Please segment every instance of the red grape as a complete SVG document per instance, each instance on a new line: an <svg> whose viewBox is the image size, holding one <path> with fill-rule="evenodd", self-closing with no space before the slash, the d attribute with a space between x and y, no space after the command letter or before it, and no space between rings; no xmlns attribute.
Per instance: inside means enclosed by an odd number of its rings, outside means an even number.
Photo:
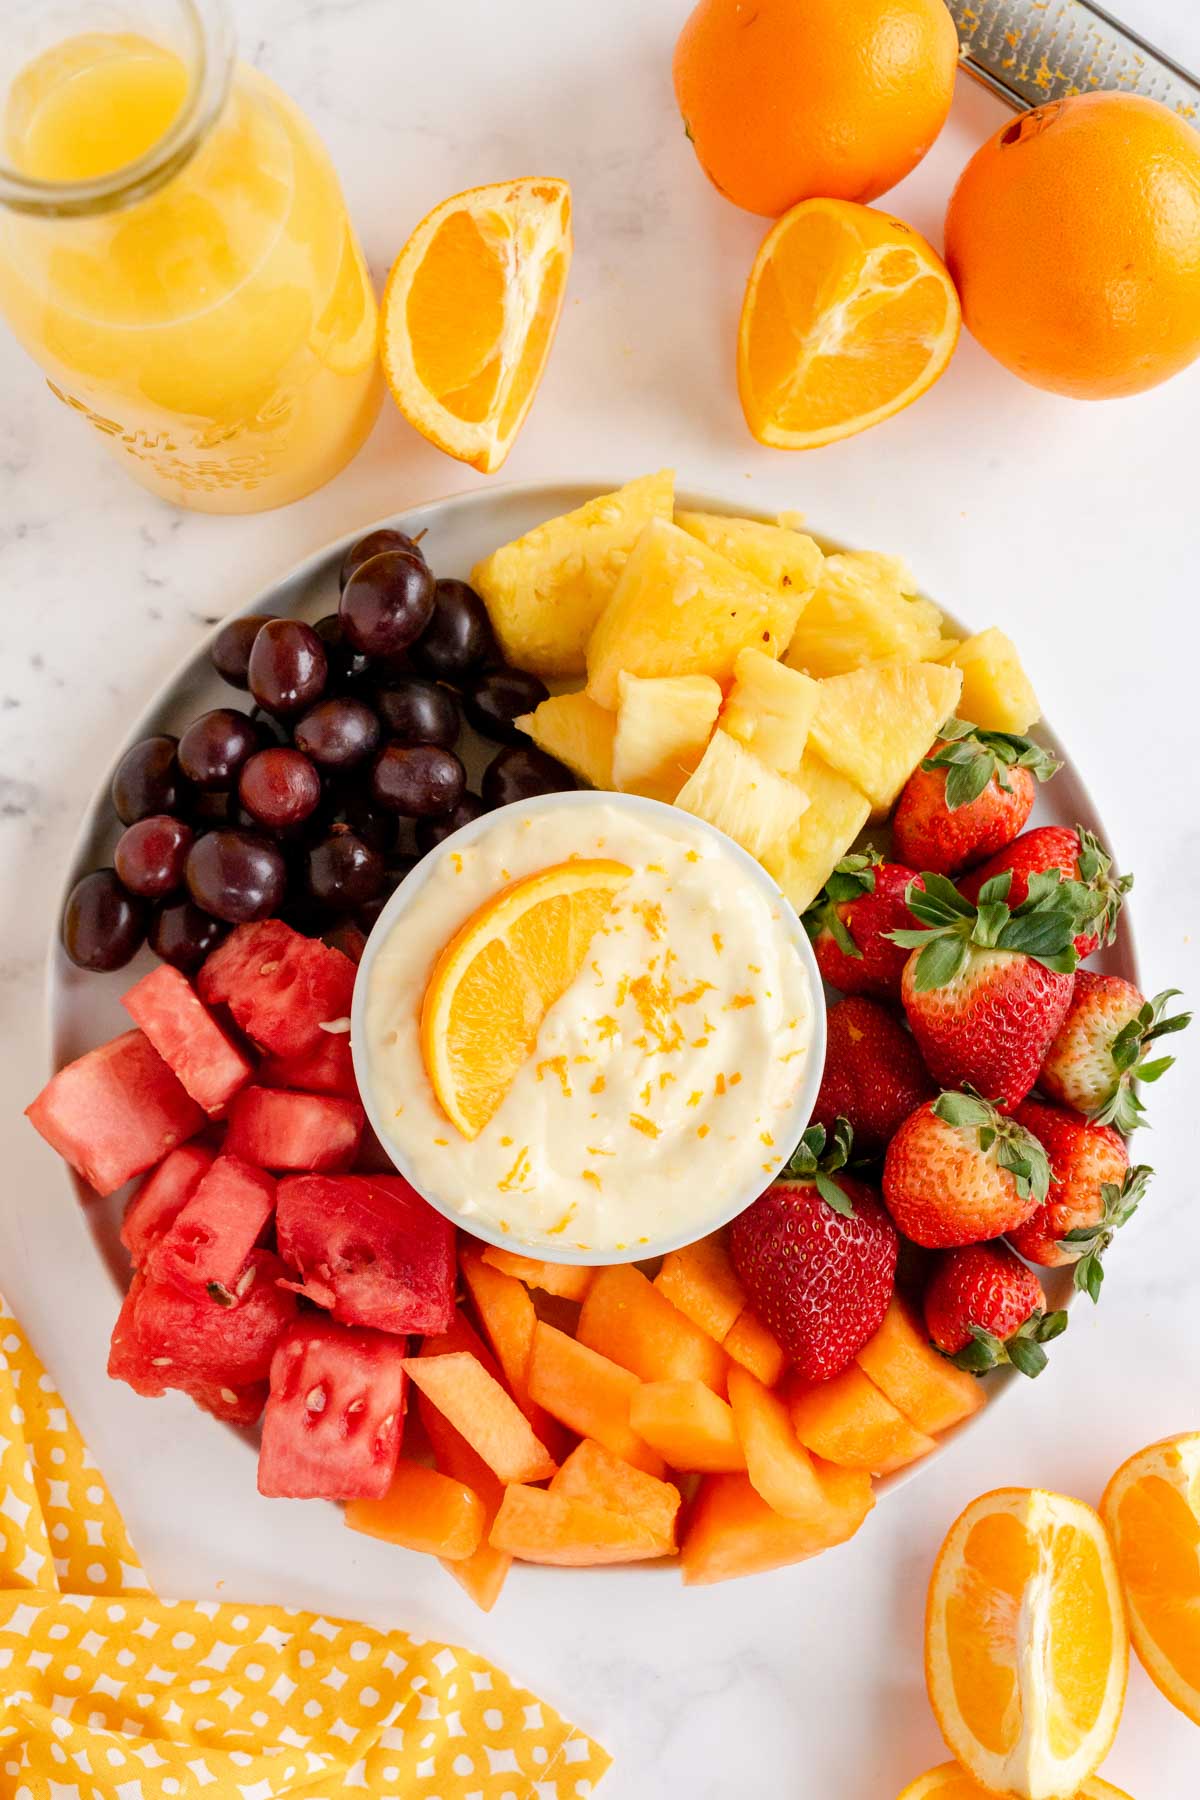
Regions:
<svg viewBox="0 0 1200 1800"><path fill-rule="evenodd" d="M417 848L422 855L426 854L454 832L484 814L488 810L479 796L467 790L451 813L441 818L422 818L417 820L414 833Z"/></svg>
<svg viewBox="0 0 1200 1800"><path fill-rule="evenodd" d="M434 676L453 679L470 671L490 657L499 656L488 613L481 597L465 582L453 578L436 581L434 607L430 621L413 650L413 658L419 667Z"/></svg>
<svg viewBox="0 0 1200 1800"><path fill-rule="evenodd" d="M347 769L360 762L377 748L381 733L379 717L365 702L350 696L322 700L300 719L293 732L296 746L323 769Z"/></svg>
<svg viewBox="0 0 1200 1800"><path fill-rule="evenodd" d="M191 897L201 909L232 924L270 918L278 909L286 887L286 863L280 850L265 838L241 829L223 829L207 833L194 844L187 859L186 878Z"/></svg>
<svg viewBox="0 0 1200 1800"><path fill-rule="evenodd" d="M548 689L538 677L520 670L504 667L486 671L463 685L462 704L467 721L483 736L502 743L525 745L527 736L514 724L515 718L533 711L548 696Z"/></svg>
<svg viewBox="0 0 1200 1800"><path fill-rule="evenodd" d="M243 763L259 747L259 735L254 723L247 715L229 708L218 708L200 715L185 731L179 743L178 760L183 773L201 791L225 791L233 785Z"/></svg>
<svg viewBox="0 0 1200 1800"><path fill-rule="evenodd" d="M460 733L461 721L457 702L449 689L417 676L398 675L376 691L375 703L387 733L403 744L434 744L446 749L452 749Z"/></svg>
<svg viewBox="0 0 1200 1800"><path fill-rule="evenodd" d="M385 552L399 552L411 555L423 563L424 557L418 542L403 532L392 528L382 528L371 532L356 541L345 553L340 573L340 586L343 591L351 577L362 564Z"/></svg>
<svg viewBox="0 0 1200 1800"><path fill-rule="evenodd" d="M308 886L313 898L321 904L340 911L352 911L372 900L384 885L384 859L358 836L344 827L336 828L310 850L308 858Z"/></svg>
<svg viewBox="0 0 1200 1800"><path fill-rule="evenodd" d="M130 961L144 941L147 913L145 902L127 892L112 868L101 868L90 873L76 883L67 899L61 930L62 943L70 960L81 968L95 972L111 971L122 967Z"/></svg>
<svg viewBox="0 0 1200 1800"><path fill-rule="evenodd" d="M347 642L338 613L323 616L316 623L313 629L325 648L328 668L327 691L352 688L366 676L370 667L370 659Z"/></svg>
<svg viewBox="0 0 1200 1800"><path fill-rule="evenodd" d="M301 823L313 813L322 797L320 777L312 762L297 749L277 747L258 751L244 764L239 778L238 793L241 806L253 821L272 830L282 830Z"/></svg>
<svg viewBox="0 0 1200 1800"><path fill-rule="evenodd" d="M157 899L172 893L182 885L187 854L194 840L194 833L187 824L169 815L162 814L150 816L127 827L118 841L114 853L116 873L127 890L142 897Z"/></svg>
<svg viewBox="0 0 1200 1800"><path fill-rule="evenodd" d="M577 784L574 776L566 766L533 746L505 748L499 752L485 771L481 785L483 802L489 809L543 794L574 789Z"/></svg>
<svg viewBox="0 0 1200 1800"><path fill-rule="evenodd" d="M432 574L422 560L410 553L387 551L361 564L352 574L341 596L339 616L350 645L371 656L394 657L406 650L423 632L433 612L435 586Z"/></svg>
<svg viewBox="0 0 1200 1800"><path fill-rule="evenodd" d="M417 864L418 857L399 857L390 861L386 866L383 885L377 895L358 909L355 916L360 927L369 934L395 890Z"/></svg>
<svg viewBox="0 0 1200 1800"><path fill-rule="evenodd" d="M161 906L155 914L149 932L149 946L162 960L189 974L195 972L226 934L228 927L222 922L202 911L190 901L186 900Z"/></svg>
<svg viewBox="0 0 1200 1800"><path fill-rule="evenodd" d="M161 734L138 741L124 754L113 777L111 795L115 811L123 824L128 825L150 815L173 812L187 806L192 796L191 787L180 772L177 759L178 739L166 734Z"/></svg>
<svg viewBox="0 0 1200 1800"><path fill-rule="evenodd" d="M248 663L254 640L262 625L275 615L263 614L231 619L218 633L210 649L210 659L217 672L228 684L243 690L248 689Z"/></svg>
<svg viewBox="0 0 1200 1800"><path fill-rule="evenodd" d="M263 626L255 638L248 665L248 684L253 697L270 713L285 716L304 711L320 698L327 679L327 661L324 646L312 627L298 620L276 619Z"/></svg>
<svg viewBox="0 0 1200 1800"><path fill-rule="evenodd" d="M379 806L410 817L434 817L449 814L461 799L466 787L466 774L462 763L451 751L430 745L410 746L391 744L381 751L372 769L372 792Z"/></svg>

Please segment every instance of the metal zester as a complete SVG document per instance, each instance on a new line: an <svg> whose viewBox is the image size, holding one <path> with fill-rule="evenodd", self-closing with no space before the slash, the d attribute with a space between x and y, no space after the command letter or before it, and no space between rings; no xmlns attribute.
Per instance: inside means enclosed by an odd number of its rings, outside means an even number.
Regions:
<svg viewBox="0 0 1200 1800"><path fill-rule="evenodd" d="M1097 89L1118 89L1157 99L1200 127L1200 81L1088 0L946 0L959 32L963 67L1013 106L1022 109Z"/></svg>

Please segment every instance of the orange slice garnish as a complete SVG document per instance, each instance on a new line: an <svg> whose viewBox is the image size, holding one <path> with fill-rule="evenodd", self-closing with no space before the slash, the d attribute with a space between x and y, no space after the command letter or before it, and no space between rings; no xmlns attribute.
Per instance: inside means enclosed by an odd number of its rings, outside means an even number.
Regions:
<svg viewBox="0 0 1200 1800"><path fill-rule="evenodd" d="M1164 1440L1136 1453L1113 1476L1101 1501L1101 1512L1113 1540L1134 1646L1148 1674L1166 1697L1192 1720L1200 1724L1200 1433L1188 1433Z"/></svg>
<svg viewBox="0 0 1200 1800"><path fill-rule="evenodd" d="M422 1057L436 1097L450 1120L466 1138L474 1139L499 1108L519 1070L533 1052L544 1015L569 988L581 968L593 936L633 870L616 860L570 860L519 880L491 898L473 914L439 954L424 996L420 1029Z"/></svg>
<svg viewBox="0 0 1200 1800"><path fill-rule="evenodd" d="M897 1800L996 1800L995 1795L981 1786L956 1763L947 1762L929 1771L904 1789ZM1083 1783L1071 1800L1131 1800L1127 1793L1094 1776Z"/></svg>
<svg viewBox="0 0 1200 1800"><path fill-rule="evenodd" d="M1128 1666L1128 1640L1116 1567L1106 1531L1097 1514L1082 1502L1042 1490L1003 1489L974 1500L952 1527L933 1569L926 1614L926 1677L931 1703L947 1745L960 1764L986 1789L1035 1800L1076 1794L1095 1773L1111 1747L1122 1710Z"/></svg>
<svg viewBox="0 0 1200 1800"><path fill-rule="evenodd" d="M743 410L753 435L765 445L788 449L812 448L855 434L897 413L929 388L948 364L961 329L958 297L947 269L927 242L908 225L882 212L846 201L815 199L800 203L780 219L762 243L748 282L739 326L738 383Z"/></svg>
<svg viewBox="0 0 1200 1800"><path fill-rule="evenodd" d="M569 184L554 178L524 178L468 190L441 203L417 226L397 258L387 282L381 311L380 348L384 375L398 407L419 431L448 454L486 473L500 468L530 407L548 357L562 305L572 249Z"/></svg>

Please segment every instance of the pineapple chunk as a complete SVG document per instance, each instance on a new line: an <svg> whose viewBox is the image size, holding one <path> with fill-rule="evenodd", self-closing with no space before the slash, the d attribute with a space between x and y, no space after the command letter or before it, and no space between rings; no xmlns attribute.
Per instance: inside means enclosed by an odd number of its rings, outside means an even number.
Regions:
<svg viewBox="0 0 1200 1800"><path fill-rule="evenodd" d="M702 756L714 728L722 700L721 686L708 676L672 676L644 678L621 671L618 676L619 701L612 755L613 783L618 789L671 803Z"/></svg>
<svg viewBox="0 0 1200 1800"><path fill-rule="evenodd" d="M847 852L869 817L870 802L851 782L834 770L810 748L805 752L796 775L796 784L808 797L810 805L790 832L771 845L761 859L797 913L803 913L825 884L836 865Z"/></svg>
<svg viewBox="0 0 1200 1800"><path fill-rule="evenodd" d="M722 713L721 727L774 769L793 776L801 760L820 693L820 684L802 672L773 660L753 647L740 651L735 664L735 682Z"/></svg>
<svg viewBox="0 0 1200 1800"><path fill-rule="evenodd" d="M613 788L614 716L591 700L585 691L547 698L531 713L516 719L515 724L530 736L538 747L564 764L593 787L607 790Z"/></svg>
<svg viewBox="0 0 1200 1800"><path fill-rule="evenodd" d="M919 760L927 753L942 723L954 713L962 683L961 671L930 662L873 665L821 681L820 698L809 736L812 748L832 767L849 777L869 799L877 815L887 814Z"/></svg>
<svg viewBox="0 0 1200 1800"><path fill-rule="evenodd" d="M723 831L759 860L771 844L789 835L809 803L806 794L791 781L777 773L723 730L716 730L697 768L676 797L676 804Z"/></svg>
<svg viewBox="0 0 1200 1800"><path fill-rule="evenodd" d="M699 512L678 511L675 516L676 523L777 594L776 610L770 625L782 648L790 642L800 615L808 601L819 578L824 559L816 542L807 534L760 521Z"/></svg>
<svg viewBox="0 0 1200 1800"><path fill-rule="evenodd" d="M588 690L600 705L616 708L619 671L642 676L705 674L725 684L732 678L737 652L751 643L775 656L783 647L778 631L779 597L713 550L672 523L656 518L644 529L587 646Z"/></svg>
<svg viewBox="0 0 1200 1800"><path fill-rule="evenodd" d="M1010 637L994 626L957 643L943 644L936 660L962 669L964 679L959 704L960 715L985 729L1024 735L1041 716L1040 704Z"/></svg>
<svg viewBox="0 0 1200 1800"><path fill-rule="evenodd" d="M785 656L787 663L819 678L844 673L870 663L888 660L917 661L937 655L940 644L941 614L932 603L913 594L914 581L901 559L876 552L847 552L826 557L816 589L807 604Z"/></svg>
<svg viewBox="0 0 1200 1800"><path fill-rule="evenodd" d="M597 497L571 513L554 518L496 551L474 568L471 581L484 600L506 660L544 677L580 676L585 672L587 643L595 623L615 588L621 571L639 535L652 517L671 518L675 474L667 469L634 481L615 492Z"/></svg>

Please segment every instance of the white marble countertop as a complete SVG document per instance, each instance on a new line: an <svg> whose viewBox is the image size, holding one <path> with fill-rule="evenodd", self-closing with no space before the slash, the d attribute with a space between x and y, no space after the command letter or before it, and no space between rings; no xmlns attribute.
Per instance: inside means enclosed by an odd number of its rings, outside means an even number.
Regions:
<svg viewBox="0 0 1200 1800"><path fill-rule="evenodd" d="M935 1546L966 1500L997 1484L1047 1484L1095 1501L1108 1474L1134 1449L1169 1431L1199 1427L1200 1216L1195 1190L1197 1042L1154 1096L1154 1132L1137 1147L1160 1171L1145 1207L1114 1255L1102 1307L1078 1309L1044 1379L1011 1396L927 1473L888 1498L850 1547L778 1576L688 1594L668 1575L521 1573L485 1620L435 1565L349 1536L331 1509L258 1501L249 1451L179 1400L147 1405L102 1373L115 1302L53 1160L19 1115L43 1080L42 962L69 845L90 788L126 723L211 620L330 537L403 505L480 480L425 445L388 405L368 447L335 483L299 506L252 520L176 514L135 488L0 337L0 1071L5 1198L0 1213L0 1281L57 1374L162 1591L306 1603L471 1642L593 1730L616 1754L605 1800L740 1800L751 1794L886 1800L943 1753L922 1692L920 1607ZM1138 884L1132 909L1147 983L1200 991L1196 927L1200 844L1195 782L1200 368L1143 398L1089 408L1021 386L965 339L947 376L920 404L869 435L799 459L758 448L744 431L731 373L740 288L764 225L721 201L700 175L672 104L668 61L686 0L614 0L590 8L546 0L455 0L404 9L383 0L234 0L244 51L295 94L329 140L377 277L426 208L452 191L514 173L561 173L574 186L577 250L563 325L542 390L503 479L638 472L673 461L683 482L763 509L798 506L832 536L906 554L926 590L972 621L1010 629ZM1139 1800L1182 1800L1200 1787L1200 1734L1134 1668L1123 1729L1105 1774ZM886 203L939 241L943 200L967 155L1004 117L999 104L963 80L948 127L925 163ZM1186 64L1200 67L1200 17L1192 0L1124 0L1121 10Z"/></svg>

